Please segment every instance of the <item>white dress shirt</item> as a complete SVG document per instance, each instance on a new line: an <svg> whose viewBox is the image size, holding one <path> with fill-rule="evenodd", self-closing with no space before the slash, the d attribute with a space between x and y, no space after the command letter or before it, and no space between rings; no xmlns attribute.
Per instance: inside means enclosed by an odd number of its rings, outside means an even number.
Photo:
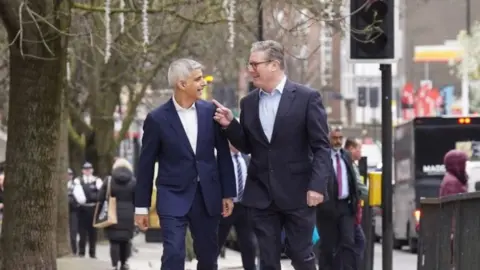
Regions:
<svg viewBox="0 0 480 270"><path fill-rule="evenodd" d="M69 180L67 183L67 188L73 190L72 192L74 197L78 204L82 205L86 203L86 197L82 186L79 179L75 179L73 180Z"/></svg>
<svg viewBox="0 0 480 270"><path fill-rule="evenodd" d="M243 189L245 192L245 187L247 176L247 168L246 163L241 153L239 153L239 163L241 168L243 181ZM234 156L234 153L230 153L232 154L232 159L234 167L234 170L236 182L237 195L239 191L238 189L238 185L239 181L238 176L237 163ZM238 198L234 198L233 201L236 202L234 203L239 202Z"/></svg>
<svg viewBox="0 0 480 270"><path fill-rule="evenodd" d="M198 128L197 113L195 104L194 102L190 108L184 108L179 105L175 99L175 97L172 97L173 104L177 112L184 130L186 134L191 147L194 153L196 153L197 144ZM141 215L148 215L148 208L135 208L135 213Z"/></svg>
<svg viewBox="0 0 480 270"><path fill-rule="evenodd" d="M174 96L172 100L182 124L183 127L194 153L196 152L198 129L197 114L195 104L194 102L191 107L187 108L181 107L176 101Z"/></svg>
<svg viewBox="0 0 480 270"><path fill-rule="evenodd" d="M91 205L89 206L95 205L95 203L91 203L87 204L86 201L86 197L85 192L82 185L82 180L84 184L88 184L95 183L95 187L99 190L100 190L103 184L103 180L93 175L83 175L80 177L78 177L73 180L73 185L75 186L73 190L73 195L77 201L80 205Z"/></svg>

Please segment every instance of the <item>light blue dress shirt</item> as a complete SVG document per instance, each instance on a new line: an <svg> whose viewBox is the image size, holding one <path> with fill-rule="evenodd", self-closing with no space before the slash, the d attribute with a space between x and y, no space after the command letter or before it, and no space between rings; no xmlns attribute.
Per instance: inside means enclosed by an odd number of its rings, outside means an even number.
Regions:
<svg viewBox="0 0 480 270"><path fill-rule="evenodd" d="M337 170L337 154L339 155L342 174L342 189L339 193L338 199L344 199L348 197L349 195L349 185L348 180L347 167L339 151L332 150L331 153L331 158L333 166L335 171L335 175L337 183L338 183Z"/></svg>
<svg viewBox="0 0 480 270"><path fill-rule="evenodd" d="M259 99L259 116L262 127L265 134L269 142L270 142L273 131L274 124L280 101L286 82L287 77L284 77L271 93L266 92L260 89L259 94L260 98Z"/></svg>

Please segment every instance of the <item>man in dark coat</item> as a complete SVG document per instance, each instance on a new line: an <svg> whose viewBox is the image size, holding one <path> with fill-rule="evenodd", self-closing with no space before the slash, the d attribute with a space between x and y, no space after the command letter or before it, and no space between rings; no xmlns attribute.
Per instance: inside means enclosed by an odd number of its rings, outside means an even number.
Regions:
<svg viewBox="0 0 480 270"><path fill-rule="evenodd" d="M328 136L327 116L319 92L304 85L299 84L288 79L285 72L285 51L282 45L275 41L269 40L253 43L248 64L248 69L256 88L240 101L240 121L234 120L232 111L216 101L217 111L214 118L220 124L231 143L240 151L251 155L251 161L248 168L248 176L242 202L250 211L261 254L261 268L265 270L280 269L281 245L281 231L285 229L287 252L292 261L293 267L298 270L315 270L315 256L313 252L312 236L315 222L315 206L323 203L331 166Z"/></svg>

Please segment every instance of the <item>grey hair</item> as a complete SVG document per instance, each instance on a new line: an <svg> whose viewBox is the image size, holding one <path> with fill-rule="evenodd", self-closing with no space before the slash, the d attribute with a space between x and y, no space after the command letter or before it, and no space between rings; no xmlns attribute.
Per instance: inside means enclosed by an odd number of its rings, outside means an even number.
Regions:
<svg viewBox="0 0 480 270"><path fill-rule="evenodd" d="M168 71L168 83L171 87L175 88L178 81L187 79L191 72L198 69L204 69L203 65L196 61L191 59L184 58L173 61L170 65Z"/></svg>
<svg viewBox="0 0 480 270"><path fill-rule="evenodd" d="M123 158L117 158L112 167L112 171L113 170L117 168L123 167L128 169L133 172L133 168L131 164L127 159Z"/></svg>
<svg viewBox="0 0 480 270"><path fill-rule="evenodd" d="M252 43L251 52L256 52L258 51L265 52L267 56L266 60L271 61L277 60L280 64L280 68L284 71L286 66L285 61L284 49L283 45L276 41L272 40L268 40L264 41L260 41Z"/></svg>

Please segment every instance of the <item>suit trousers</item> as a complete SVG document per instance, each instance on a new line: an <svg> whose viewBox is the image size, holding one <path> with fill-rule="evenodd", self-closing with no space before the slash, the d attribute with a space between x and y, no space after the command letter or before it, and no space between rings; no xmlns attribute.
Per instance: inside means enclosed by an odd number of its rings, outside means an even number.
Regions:
<svg viewBox="0 0 480 270"><path fill-rule="evenodd" d="M286 254L292 261L292 266L297 270L316 270L315 261L315 255L313 251L312 236L315 223L315 209L310 207L288 210L280 209L272 203L267 209L261 209L251 208L250 211L256 237L259 244L260 256L260 269L265 270L280 270L281 266L280 262L282 249L281 237L282 227L285 231L285 238Z"/></svg>
<svg viewBox="0 0 480 270"><path fill-rule="evenodd" d="M163 241L163 250L161 270L179 270L185 268L185 238L188 225L194 241L193 245L196 256L198 262L197 266L197 270L215 270L219 267L217 265L218 249L218 228L220 220L220 213L216 216L210 216L206 209L200 184L196 188L196 193L190 210L187 215L178 217L174 216L159 215L160 223L162 227Z"/></svg>
<svg viewBox="0 0 480 270"><path fill-rule="evenodd" d="M243 267L244 270L256 270L255 261L256 250L254 240L254 236L252 224L248 214L248 209L244 206L239 203L236 203L233 210L232 215L226 218L222 218L220 222L219 230L218 235L218 240L219 252L225 243L229 233L233 225L236 232L237 243L239 244L239 248L241 255Z"/></svg>

